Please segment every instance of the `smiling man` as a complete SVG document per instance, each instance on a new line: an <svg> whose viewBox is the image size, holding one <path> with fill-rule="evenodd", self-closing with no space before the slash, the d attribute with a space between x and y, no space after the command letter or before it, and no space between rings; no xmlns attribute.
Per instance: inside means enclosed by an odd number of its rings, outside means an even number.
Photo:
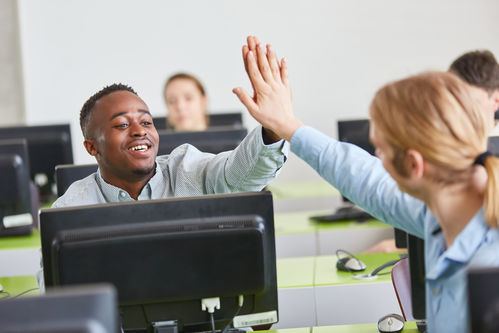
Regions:
<svg viewBox="0 0 499 333"><path fill-rule="evenodd" d="M97 172L71 185L63 196L56 201L52 207L61 207L136 200L142 200L219 193L227 193L249 191L259 191L275 177L286 159L288 148L287 144L262 127L255 128L235 150L221 153L216 155L198 151L195 147L185 144L177 148L169 155L157 156L159 141L158 134L153 124L152 117L147 106L131 87L120 84L114 84L103 89L91 97L84 105L80 113L80 123L84 137L84 145L88 153L96 158L99 167Z"/></svg>

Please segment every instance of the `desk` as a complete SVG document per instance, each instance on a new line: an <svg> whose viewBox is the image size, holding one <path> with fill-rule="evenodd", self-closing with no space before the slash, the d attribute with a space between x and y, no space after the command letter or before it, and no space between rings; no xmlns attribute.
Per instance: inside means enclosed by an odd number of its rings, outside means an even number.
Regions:
<svg viewBox="0 0 499 333"><path fill-rule="evenodd" d="M41 252L40 230L34 229L30 235L25 236L21 236L0 238L0 276L35 275L40 268Z"/></svg>
<svg viewBox="0 0 499 333"><path fill-rule="evenodd" d="M316 260L314 285L315 289L317 320L317 326L370 323L377 322L379 318L390 313L402 314L392 285L390 272L391 267L381 271L387 273L374 280L361 280L355 279L352 273L337 271L336 266L337 256L317 256ZM356 256L368 266L363 273L367 274L388 261L400 258L397 253L381 254L361 254Z"/></svg>
<svg viewBox="0 0 499 333"><path fill-rule="evenodd" d="M377 320L376 323L364 324L348 325L328 326L312 327L311 333L374 333L378 332L377 325ZM406 322L402 331L404 333L419 333L415 322Z"/></svg>
<svg viewBox="0 0 499 333"><path fill-rule="evenodd" d="M393 238L393 228L386 224L376 220L370 220L362 223L350 221L327 223L320 223L309 220L309 216L328 214L332 210L310 211L277 213L274 214L276 239L276 252L277 258L285 258L290 257L324 255L335 254L337 249L344 249L353 253L360 253L366 250L380 241L386 239Z"/></svg>
<svg viewBox="0 0 499 333"><path fill-rule="evenodd" d="M279 323L273 325L274 328L288 328L295 327L312 326L316 325L315 297L314 293L315 257L301 257L297 258L290 258L280 259L276 261L277 270Z"/></svg>
<svg viewBox="0 0 499 333"><path fill-rule="evenodd" d="M5 277L0 277L0 283L2 286L4 291L10 294L10 298L31 289L36 288L36 290L33 290L22 295L31 296L38 295L39 293L37 281L34 275L29 275L25 276ZM6 295L4 294L0 294L0 299Z"/></svg>

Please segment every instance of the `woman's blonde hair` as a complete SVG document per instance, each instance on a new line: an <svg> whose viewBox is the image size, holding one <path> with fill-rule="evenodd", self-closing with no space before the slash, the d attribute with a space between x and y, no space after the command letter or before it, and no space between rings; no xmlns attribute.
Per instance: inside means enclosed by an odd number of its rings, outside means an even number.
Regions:
<svg viewBox="0 0 499 333"><path fill-rule="evenodd" d="M472 174L476 158L487 150L487 126L484 113L475 101L467 84L453 74L445 72L427 72L385 85L376 94L371 104L370 115L374 125L395 152L393 164L397 171L403 175L408 173L401 163L407 149L413 149L421 153L425 160L439 167L438 174L433 175L436 181L451 183ZM491 156L484 160L488 178L484 196L485 216L490 226L496 227L499 214L499 197L496 193L499 188L499 159Z"/></svg>

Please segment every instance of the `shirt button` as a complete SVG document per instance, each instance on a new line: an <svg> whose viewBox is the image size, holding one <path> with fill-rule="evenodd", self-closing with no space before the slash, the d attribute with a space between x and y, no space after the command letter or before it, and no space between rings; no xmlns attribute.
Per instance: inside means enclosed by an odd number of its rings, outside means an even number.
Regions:
<svg viewBox="0 0 499 333"><path fill-rule="evenodd" d="M125 198L126 196L125 192L122 192L121 190L120 195L122 198Z"/></svg>
<svg viewBox="0 0 499 333"><path fill-rule="evenodd" d="M433 295L435 296L439 296L440 294L440 290L438 288L434 288L432 291Z"/></svg>

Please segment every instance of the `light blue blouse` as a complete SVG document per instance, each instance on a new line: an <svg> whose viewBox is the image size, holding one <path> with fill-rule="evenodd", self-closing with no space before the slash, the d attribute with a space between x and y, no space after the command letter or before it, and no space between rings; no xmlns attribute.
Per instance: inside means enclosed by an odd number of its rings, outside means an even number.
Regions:
<svg viewBox="0 0 499 333"><path fill-rule="evenodd" d="M381 161L354 145L337 141L309 127L304 126L297 130L291 139L291 151L308 163L326 180L339 190L342 194L377 218L412 234L425 239L426 293L426 309L428 333L454 332L468 332L469 319L466 272L470 266L499 266L499 230L489 228L485 220L483 208L477 213L458 236L450 248L446 249L445 240L436 219L423 202L400 191L397 184L383 167Z"/></svg>

